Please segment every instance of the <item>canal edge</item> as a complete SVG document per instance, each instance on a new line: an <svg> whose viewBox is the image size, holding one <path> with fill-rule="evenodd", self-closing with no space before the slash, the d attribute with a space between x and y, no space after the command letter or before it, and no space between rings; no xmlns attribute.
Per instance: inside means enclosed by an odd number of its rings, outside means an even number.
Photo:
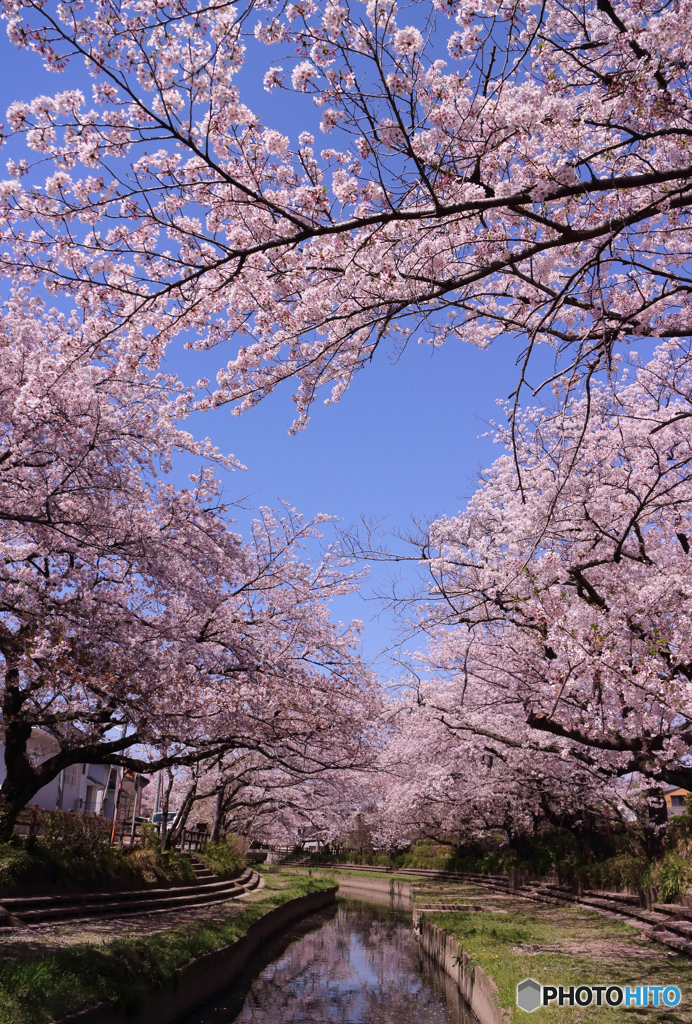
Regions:
<svg viewBox="0 0 692 1024"><path fill-rule="evenodd" d="M452 935L430 922L416 906L414 899L415 884L395 877L389 879L365 878L359 876L336 874L339 885L339 895L344 897L372 899L398 909L411 910L413 917L414 934L421 950L435 962L454 982L462 997L481 1024L507 1024L513 1018L499 1004L498 987L492 978L479 965L471 966L469 955Z"/></svg>
<svg viewBox="0 0 692 1024"><path fill-rule="evenodd" d="M280 934L287 926L308 915L336 902L337 886L298 897L268 912L250 925L247 933L235 942L199 957L179 971L174 985L151 991L145 1007L135 1016L126 1014L104 1003L62 1018L52 1024L153 1024L173 1024L196 1007L217 995L234 982L245 968L250 959L266 941Z"/></svg>
<svg viewBox="0 0 692 1024"><path fill-rule="evenodd" d="M481 1024L507 1024L511 1017L500 1005L498 999L498 988L494 981L479 965L471 966L469 954L464 951L458 940L448 933L421 916L419 923L418 942L421 950L435 962L455 983L464 999Z"/></svg>

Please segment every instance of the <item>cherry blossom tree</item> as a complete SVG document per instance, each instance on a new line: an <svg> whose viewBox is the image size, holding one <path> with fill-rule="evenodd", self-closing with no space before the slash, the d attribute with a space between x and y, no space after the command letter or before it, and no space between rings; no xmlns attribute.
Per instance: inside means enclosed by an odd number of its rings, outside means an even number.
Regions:
<svg viewBox="0 0 692 1024"><path fill-rule="evenodd" d="M301 775L294 771L288 772L268 763L262 771L258 771L242 785L235 781L225 788L221 820L225 831L244 835L251 841L276 847L293 847L309 840L327 844L342 836L353 815L356 802L360 796L360 782L362 771L329 770ZM359 768L372 770L376 752L373 748L368 759L361 759Z"/></svg>
<svg viewBox="0 0 692 1024"><path fill-rule="evenodd" d="M429 639L421 658L434 681L424 684L419 699L458 740L466 757L513 748L524 762L522 777L531 778L538 761L563 760L570 770L608 783L636 772L650 785L650 823L654 834L665 816L659 785L670 783L692 789L692 651L690 647L692 464L692 353L689 346L667 341L649 363L558 404L559 410L529 409L510 428L497 429L497 440L511 449L486 471L465 512L433 522L422 553L429 576L428 600L420 622ZM517 477L515 451L522 471Z"/></svg>
<svg viewBox="0 0 692 1024"><path fill-rule="evenodd" d="M292 848L305 837L318 838L324 843L329 842L347 829L365 789L365 781L376 777L376 759L382 744L379 735L367 746L363 745L357 758L342 756L340 763L334 756L319 763L314 756L308 756L301 762L295 756L290 763L271 749L266 752L256 748L233 748L193 765L170 773L166 789L170 788L166 809L175 807L176 813L169 838L169 846L185 827L192 814L206 823L212 842L230 833L244 837L247 841ZM339 729L342 723L334 721L334 729Z"/></svg>
<svg viewBox="0 0 692 1024"><path fill-rule="evenodd" d="M335 401L385 338L397 352L413 337L438 345L453 337L484 346L503 333L520 338L521 388L536 344L554 345L561 374L609 367L616 343L643 336L684 339L690 332L690 60L692 8L688 0L580 0L574 3L499 0L418 0L399 12L395 0L241 4L176 0L146 2L3 0L10 36L15 45L33 50L66 81L58 93L12 104L6 117L10 177L1 186L4 273L69 294L100 337L126 324L128 345L156 364L166 344L180 332L200 348L248 339L222 366L202 405L235 404L236 412L253 405L285 378L297 378L297 426L324 384ZM281 112L265 127L242 99L238 83L247 52L264 74L265 89L305 96L305 131L294 141L281 132ZM281 54L269 67L262 44L279 46ZM316 103L325 145L315 145ZM91 77L91 97L83 93L83 64ZM38 177L44 163L53 163L48 178Z"/></svg>
<svg viewBox="0 0 692 1024"><path fill-rule="evenodd" d="M556 742L528 732L520 718L497 702L491 709L486 691L483 705L474 716L468 687L461 701L457 680L420 682L411 696L398 700L389 713L396 726L378 761L381 774L373 793L369 822L376 846L402 849L419 839L465 847L481 847L488 842L503 845L524 859L531 856L530 837L553 829L568 830L575 838L585 859L590 860L610 828L630 832L647 850L661 844L659 832L639 806L639 792L629 793L613 773L602 771L600 765L575 759L563 739Z"/></svg>
<svg viewBox="0 0 692 1024"><path fill-rule="evenodd" d="M319 521L308 523L289 507L280 516L263 508L246 543L233 529L212 465L237 465L206 442L196 442L178 424L190 407L191 396L174 378L149 374L104 350L96 362L88 339L74 321L44 310L38 301L15 296L0 320L0 639L2 720L6 775L0 789L0 811L6 832L18 810L61 770L79 761L116 764L142 771L190 763L231 750L254 750L291 772L350 767L366 760L378 707L377 688L356 654L357 626L345 628L330 620L329 599L351 588L354 580L340 560L328 552L313 565L300 559L301 549L315 534ZM193 456L201 463L188 488L176 488L164 479L176 452ZM59 743L59 753L33 765L27 747L33 728L45 731Z"/></svg>

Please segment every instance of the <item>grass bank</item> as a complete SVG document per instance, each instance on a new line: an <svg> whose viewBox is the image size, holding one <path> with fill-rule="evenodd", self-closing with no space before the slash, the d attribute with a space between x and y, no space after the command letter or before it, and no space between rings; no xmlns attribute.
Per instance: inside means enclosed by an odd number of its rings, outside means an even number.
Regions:
<svg viewBox="0 0 692 1024"><path fill-rule="evenodd" d="M395 880L410 883L417 886L423 884L428 881L425 876L399 874L395 871L358 870L358 868L346 868L341 865L336 864L330 867L317 864L311 867L303 866L285 866L284 870L302 874L311 873L315 878L327 872L332 876L338 876L360 878ZM482 891L487 893L487 889Z"/></svg>
<svg viewBox="0 0 692 1024"><path fill-rule="evenodd" d="M42 945L5 944L0 951L0 1024L45 1024L103 1001L130 1014L143 1009L150 991L172 983L178 970L202 955L231 943L245 935L250 925L270 910L296 897L327 888L334 883L327 879L267 872L265 889L249 903L232 905L212 920L200 921L133 939L118 938L107 942L74 945L63 948L51 947L49 937Z"/></svg>
<svg viewBox="0 0 692 1024"><path fill-rule="evenodd" d="M455 937L472 957L497 983L501 1005L513 1014L516 1010L516 984L529 976L543 984L569 985L608 983L633 986L639 984L679 985L683 994L682 1003L674 1009L653 1008L624 1010L603 1008L553 1007L540 1009L541 1020L569 1020L570 1024L597 1024L612 1020L644 1020L651 1024L679 1024L692 1021L692 964L685 958L641 936L639 929L579 908L543 906L517 900L490 900L505 909L507 913L425 913L426 918Z"/></svg>
<svg viewBox="0 0 692 1024"><path fill-rule="evenodd" d="M105 845L86 852L65 850L33 844L26 846L14 842L0 845L0 902L3 895L17 895L24 891L46 891L143 888L148 886L186 884L194 881L195 876L189 861L176 851L161 852L157 847L129 850Z"/></svg>

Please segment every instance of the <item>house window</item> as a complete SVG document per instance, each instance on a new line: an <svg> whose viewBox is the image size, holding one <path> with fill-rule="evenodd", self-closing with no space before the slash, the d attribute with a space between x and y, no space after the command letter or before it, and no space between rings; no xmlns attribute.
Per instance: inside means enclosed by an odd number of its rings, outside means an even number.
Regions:
<svg viewBox="0 0 692 1024"><path fill-rule="evenodd" d="M76 765L73 765L66 769L65 774L65 786L75 787L78 782L78 769Z"/></svg>
<svg viewBox="0 0 692 1024"><path fill-rule="evenodd" d="M672 806L679 807L683 807L685 802L683 796L679 795L673 795L671 798Z"/></svg>

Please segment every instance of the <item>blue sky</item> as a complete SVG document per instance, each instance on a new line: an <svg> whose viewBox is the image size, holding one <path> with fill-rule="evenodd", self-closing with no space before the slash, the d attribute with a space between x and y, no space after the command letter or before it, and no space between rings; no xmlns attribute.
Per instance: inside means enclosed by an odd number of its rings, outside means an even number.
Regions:
<svg viewBox="0 0 692 1024"><path fill-rule="evenodd" d="M359 374L339 405L316 407L307 429L292 437L288 432L293 418L290 382L259 406L237 419L226 408L194 417L192 431L209 436L225 451L233 452L249 469L232 477L225 486L228 496L246 496L250 505L276 505L278 499L287 500L308 517L320 512L336 514L347 525L363 515L386 519L390 528L406 528L410 516L422 518L458 511L473 490L475 473L500 453L485 434L488 420L499 416L495 399L507 397L518 378L515 363L521 344L501 339L485 352L463 343L449 343L438 349L412 344L395 364L386 350L377 351L373 364ZM36 58L17 51L1 32L0 55L3 71L0 83L0 121L9 102L67 88L75 82L44 72ZM379 566L361 593L335 603L335 616L345 620L355 617L365 620L364 654L371 660L394 640L392 619L372 598L373 586L382 585L389 571ZM301 129L314 130L315 116L310 99L282 96L278 106L267 97L259 82L248 75L242 99L271 126L278 127L295 142ZM206 353L184 351L169 352L167 363L188 383L210 375L232 354L219 349ZM238 512L240 530L247 525L251 512ZM276 53L270 52L265 63L276 63ZM389 667L381 661L378 668L387 676ZM550 367L549 352L539 361Z"/></svg>

